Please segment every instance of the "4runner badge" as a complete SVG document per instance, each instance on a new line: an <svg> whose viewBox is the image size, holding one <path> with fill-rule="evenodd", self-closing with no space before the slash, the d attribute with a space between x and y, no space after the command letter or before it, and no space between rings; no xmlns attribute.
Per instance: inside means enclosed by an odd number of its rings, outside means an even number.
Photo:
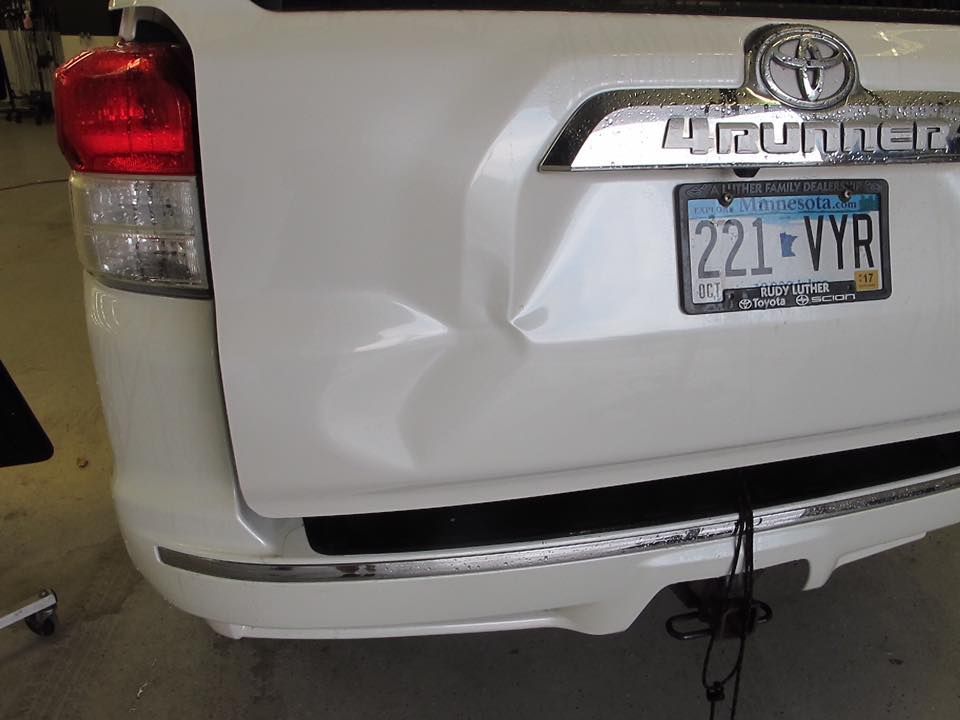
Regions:
<svg viewBox="0 0 960 720"><path fill-rule="evenodd" d="M541 163L540 170L606 170L656 168L796 166L960 161L960 93L866 90L860 84L856 59L850 47L838 36L821 28L804 25L777 25L755 32L747 41L745 83L739 88L640 89L607 91L587 99L568 120Z"/></svg>

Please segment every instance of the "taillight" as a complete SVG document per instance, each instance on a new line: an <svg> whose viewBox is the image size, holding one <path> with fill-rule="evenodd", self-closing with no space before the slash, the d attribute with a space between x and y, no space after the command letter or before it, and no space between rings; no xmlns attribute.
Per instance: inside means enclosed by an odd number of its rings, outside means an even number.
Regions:
<svg viewBox="0 0 960 720"><path fill-rule="evenodd" d="M56 74L55 93L58 137L61 148L73 171L70 182L73 216L80 256L85 268L103 281L136 290L204 292L209 289L197 187L193 113L192 73L184 52L174 45L132 43L83 53L60 68Z"/></svg>
<svg viewBox="0 0 960 720"><path fill-rule="evenodd" d="M57 129L61 148L74 170L84 172L154 175L192 175L195 171L195 159L189 65L175 45L128 44L84 53L59 68L56 74Z"/></svg>

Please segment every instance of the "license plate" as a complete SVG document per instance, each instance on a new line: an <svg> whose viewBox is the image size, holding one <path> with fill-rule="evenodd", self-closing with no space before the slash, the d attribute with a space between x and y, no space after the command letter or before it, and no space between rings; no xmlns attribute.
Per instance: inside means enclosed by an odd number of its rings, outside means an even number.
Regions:
<svg viewBox="0 0 960 720"><path fill-rule="evenodd" d="M676 190L682 309L689 314L753 311L795 307L806 308L888 298L891 292L888 228L888 186L885 180L804 180L693 184L679 185Z"/></svg>

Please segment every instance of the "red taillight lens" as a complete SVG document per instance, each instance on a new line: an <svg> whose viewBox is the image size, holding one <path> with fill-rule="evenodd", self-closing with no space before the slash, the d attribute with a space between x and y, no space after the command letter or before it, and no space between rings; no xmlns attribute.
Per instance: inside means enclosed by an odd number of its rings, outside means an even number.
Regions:
<svg viewBox="0 0 960 720"><path fill-rule="evenodd" d="M97 49L80 55L56 71L55 93L58 139L63 152L74 170L85 172L148 175L192 175L196 171L190 72L179 48L171 45L140 45L132 43L112 48Z"/></svg>
<svg viewBox="0 0 960 720"><path fill-rule="evenodd" d="M196 168L193 123L193 83L189 56L175 44L129 44L84 53L56 71L55 94L58 136L61 148L74 171L70 180L72 212L80 257L86 270L104 283L127 290L206 297L210 295Z"/></svg>

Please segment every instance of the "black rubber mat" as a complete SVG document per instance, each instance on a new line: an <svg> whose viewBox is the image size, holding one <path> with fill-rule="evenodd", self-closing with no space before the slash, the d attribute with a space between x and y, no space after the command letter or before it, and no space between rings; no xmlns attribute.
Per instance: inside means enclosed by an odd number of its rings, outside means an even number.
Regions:
<svg viewBox="0 0 960 720"><path fill-rule="evenodd" d="M342 555L431 550L558 538L638 528L736 513L738 492L746 481L754 508L758 509L881 485L960 466L960 433L950 434L804 458L599 489L481 504L369 514L304 518L306 533L312 549L321 554Z"/></svg>

